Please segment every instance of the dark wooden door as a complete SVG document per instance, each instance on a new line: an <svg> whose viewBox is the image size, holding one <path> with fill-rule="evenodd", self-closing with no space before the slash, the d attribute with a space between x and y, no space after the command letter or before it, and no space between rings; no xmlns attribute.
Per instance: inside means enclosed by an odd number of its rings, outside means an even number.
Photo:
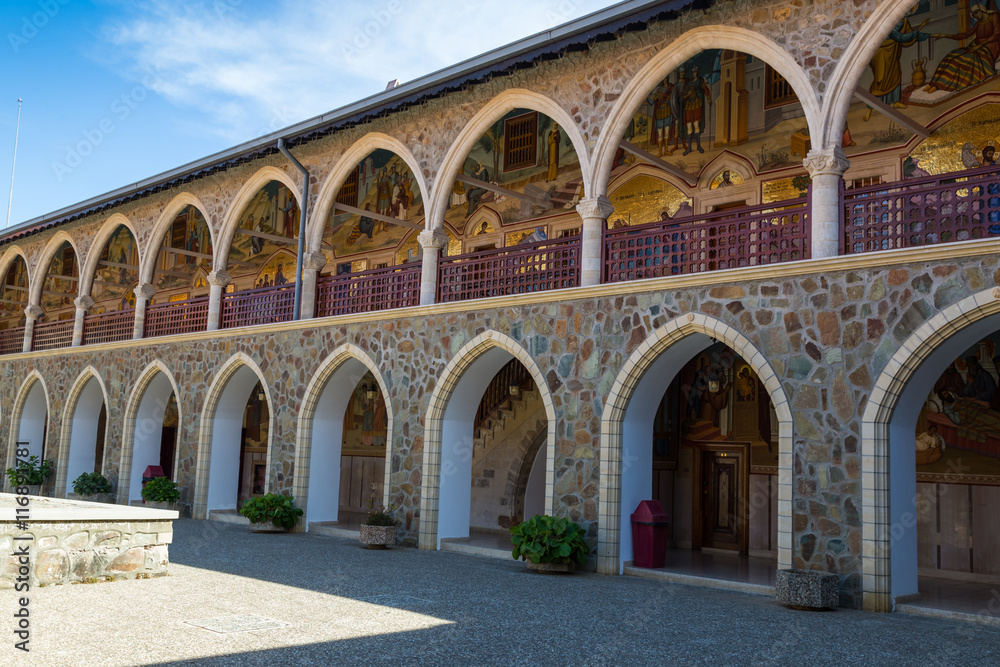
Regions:
<svg viewBox="0 0 1000 667"><path fill-rule="evenodd" d="M701 455L701 546L747 553L748 548L747 519L748 460L747 445L738 444L721 444L715 445L703 445Z"/></svg>
<svg viewBox="0 0 1000 667"><path fill-rule="evenodd" d="M176 437L176 428L169 426L162 427L159 464L168 479L172 479Z"/></svg>

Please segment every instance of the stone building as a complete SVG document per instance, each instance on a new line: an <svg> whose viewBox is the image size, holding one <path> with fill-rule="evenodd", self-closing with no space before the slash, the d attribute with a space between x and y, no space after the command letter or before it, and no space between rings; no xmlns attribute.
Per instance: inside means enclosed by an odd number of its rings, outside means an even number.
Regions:
<svg viewBox="0 0 1000 667"><path fill-rule="evenodd" d="M137 502L145 466L160 465L182 488L182 502L194 518L227 517L247 498L268 491L289 492L306 511L306 530L355 526L371 500L398 504L403 544L431 550L495 541L506 527L539 511L567 516L586 527L600 573L621 574L633 557L629 517L641 499L658 498L671 516L671 555L710 554L736 571L798 567L838 573L843 604L880 612L953 580L988 582L1000 575L1000 533L988 514L1000 501L1000 176L993 159L1000 136L1000 21L994 9L959 0L781 0L627 2L314 119L10 229L0 239L0 404L8 465L18 440L57 465L43 493L63 497L81 472L100 471L113 482L119 503Z"/></svg>

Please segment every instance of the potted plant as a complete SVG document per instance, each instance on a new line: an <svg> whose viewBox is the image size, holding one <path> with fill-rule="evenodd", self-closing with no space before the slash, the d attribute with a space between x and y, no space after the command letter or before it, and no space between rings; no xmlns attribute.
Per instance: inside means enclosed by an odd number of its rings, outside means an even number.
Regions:
<svg viewBox="0 0 1000 667"><path fill-rule="evenodd" d="M111 495L112 488L110 482L101 474L95 471L91 473L83 473L73 481L73 492L79 496L81 500L93 502L109 503L113 502Z"/></svg>
<svg viewBox="0 0 1000 667"><path fill-rule="evenodd" d="M370 509L364 524L360 526L360 532L359 541L371 549L384 549L388 546L396 544L397 528L400 523L394 514L398 507L395 503L386 507L381 503L376 504L370 503Z"/></svg>
<svg viewBox="0 0 1000 667"><path fill-rule="evenodd" d="M510 528L514 548L512 552L512 558L525 560L529 568L541 572L568 572L586 561L590 551L585 539L585 532L581 526L565 518L545 515L538 515Z"/></svg>
<svg viewBox="0 0 1000 667"><path fill-rule="evenodd" d="M303 509L294 506L292 497L274 493L268 493L264 495L249 498L240 509L240 513L250 521L252 532L287 532L293 528L303 514Z"/></svg>
<svg viewBox="0 0 1000 667"><path fill-rule="evenodd" d="M175 482L166 477L157 477L147 482L146 482L142 488L141 494L144 501L147 506L153 509L165 509L170 510L174 509L174 504L180 499L180 493Z"/></svg>
<svg viewBox="0 0 1000 667"><path fill-rule="evenodd" d="M26 460L22 460L15 467L6 469L6 475L15 494L20 487L23 491L26 486L26 495L39 495L42 483L54 472L54 462L50 459L39 461L39 457L33 455Z"/></svg>

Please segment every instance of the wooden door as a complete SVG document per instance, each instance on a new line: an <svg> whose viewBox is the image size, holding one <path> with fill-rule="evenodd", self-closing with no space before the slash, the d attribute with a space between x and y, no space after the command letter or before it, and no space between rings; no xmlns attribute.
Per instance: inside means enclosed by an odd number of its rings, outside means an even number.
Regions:
<svg viewBox="0 0 1000 667"><path fill-rule="evenodd" d="M699 546L748 553L747 508L749 443L699 443L700 455L700 499L696 499L696 511L700 511L700 518L695 516L695 523L701 530Z"/></svg>

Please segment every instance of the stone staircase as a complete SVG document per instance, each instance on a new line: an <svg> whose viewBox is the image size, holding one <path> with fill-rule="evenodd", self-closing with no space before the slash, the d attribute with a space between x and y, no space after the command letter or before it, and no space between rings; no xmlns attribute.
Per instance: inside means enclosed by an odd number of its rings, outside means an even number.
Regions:
<svg viewBox="0 0 1000 667"><path fill-rule="evenodd" d="M530 390L521 392L520 396L512 399L504 405L489 419L479 425L473 438L473 461L483 458L506 441L508 437L523 426L528 417L537 416L539 409L543 407L539 391L534 387ZM536 419L536 429L545 427L545 414L542 408L540 418Z"/></svg>

